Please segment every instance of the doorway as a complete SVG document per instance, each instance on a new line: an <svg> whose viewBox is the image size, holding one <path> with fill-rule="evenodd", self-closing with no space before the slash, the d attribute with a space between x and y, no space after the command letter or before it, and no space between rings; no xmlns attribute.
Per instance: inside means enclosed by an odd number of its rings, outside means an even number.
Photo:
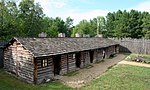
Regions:
<svg viewBox="0 0 150 90"><path fill-rule="evenodd" d="M105 53L106 55L105 50L104 48L102 54L103 52L103 58L104 60L106 56Z"/></svg>
<svg viewBox="0 0 150 90"><path fill-rule="evenodd" d="M117 53L117 45L115 45L115 53Z"/></svg>
<svg viewBox="0 0 150 90"><path fill-rule="evenodd" d="M56 75L60 75L61 65L61 56L59 55L55 56L53 58L54 71L54 77Z"/></svg>
<svg viewBox="0 0 150 90"><path fill-rule="evenodd" d="M75 56L76 60L76 67L80 68L81 62L80 57L81 59L81 53L79 51L78 54L77 52Z"/></svg>
<svg viewBox="0 0 150 90"><path fill-rule="evenodd" d="M94 56L94 51L90 51L90 63L93 63L93 56L94 58L93 54Z"/></svg>

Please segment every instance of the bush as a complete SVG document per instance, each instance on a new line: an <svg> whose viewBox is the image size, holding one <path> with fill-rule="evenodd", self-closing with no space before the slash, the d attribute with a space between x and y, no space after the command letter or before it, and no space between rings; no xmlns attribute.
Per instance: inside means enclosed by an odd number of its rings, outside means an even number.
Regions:
<svg viewBox="0 0 150 90"><path fill-rule="evenodd" d="M127 60L132 61L141 62L145 63L150 64L150 55L146 55L138 54L132 54L128 56L124 59Z"/></svg>

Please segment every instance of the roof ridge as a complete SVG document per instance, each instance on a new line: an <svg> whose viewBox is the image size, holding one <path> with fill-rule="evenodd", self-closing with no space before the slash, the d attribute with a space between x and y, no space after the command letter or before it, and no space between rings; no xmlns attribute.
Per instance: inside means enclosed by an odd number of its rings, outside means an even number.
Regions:
<svg viewBox="0 0 150 90"><path fill-rule="evenodd" d="M33 38L29 37L25 38L20 38L14 37L14 39L18 41L27 49L35 55L33 56L49 55L60 54L73 52L80 51L90 50L95 49L107 47L109 46L118 44L118 43L112 40L105 38L99 38L95 37L91 38L62 38L63 39L57 38ZM50 53L53 52L53 54Z"/></svg>

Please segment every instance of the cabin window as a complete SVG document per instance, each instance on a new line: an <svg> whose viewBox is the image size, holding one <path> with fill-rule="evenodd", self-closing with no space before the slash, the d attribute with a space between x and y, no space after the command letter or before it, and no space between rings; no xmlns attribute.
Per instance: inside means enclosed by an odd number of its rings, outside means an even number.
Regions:
<svg viewBox="0 0 150 90"><path fill-rule="evenodd" d="M42 59L42 67L44 67L48 66L48 59L44 59L43 61Z"/></svg>
<svg viewBox="0 0 150 90"><path fill-rule="evenodd" d="M73 54L73 59L75 59L75 54Z"/></svg>

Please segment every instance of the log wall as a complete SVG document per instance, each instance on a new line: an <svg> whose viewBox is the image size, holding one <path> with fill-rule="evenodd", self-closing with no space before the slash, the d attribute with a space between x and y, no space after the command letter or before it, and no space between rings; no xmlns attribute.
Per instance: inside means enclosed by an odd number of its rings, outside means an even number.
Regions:
<svg viewBox="0 0 150 90"><path fill-rule="evenodd" d="M115 44L114 46L110 46L106 48L105 47L106 58L107 58L111 57L109 56L115 54L118 52L118 47L115 47Z"/></svg>
<svg viewBox="0 0 150 90"><path fill-rule="evenodd" d="M98 49L94 50L93 63L98 62L103 59L103 49Z"/></svg>
<svg viewBox="0 0 150 90"><path fill-rule="evenodd" d="M35 59L37 60L37 76L36 80L37 78L36 83L38 84L50 81L54 78L54 74L53 70L54 72L53 67L53 58L51 57L41 57L43 58L39 58ZM48 61L48 65L44 67L42 65L42 60L47 60Z"/></svg>
<svg viewBox="0 0 150 90"><path fill-rule="evenodd" d="M4 68L5 70L14 74L19 77L23 80L29 83L36 83L38 84L49 81L54 78L54 69L53 60L53 56L46 57L42 57L34 58L32 54L22 46L23 45L16 41L15 42L4 50ZM61 61L60 68L61 66L60 75L65 74L76 69L76 60L75 53L67 53L69 54L65 54L61 55ZM118 47L114 46L112 46L108 47L99 49L95 49L94 51L93 62L94 63L103 59L103 51L104 49L106 53L106 57L108 57L112 54L114 54L119 50ZM80 54L81 65L80 66L81 68L85 66L90 64L90 50L88 51L81 51ZM43 59L48 61L48 65L43 67L42 64ZM115 49L116 47L117 49L117 50Z"/></svg>
<svg viewBox="0 0 150 90"><path fill-rule="evenodd" d="M33 83L34 82L34 78L33 74L34 68L33 57L31 53L27 50L24 49L20 43L15 41L14 43L4 50L4 68L5 70L14 74L17 76L21 79L29 83Z"/></svg>
<svg viewBox="0 0 150 90"><path fill-rule="evenodd" d="M67 73L68 71L68 55L66 54L62 55L61 56L61 69L60 74L62 75Z"/></svg>
<svg viewBox="0 0 150 90"><path fill-rule="evenodd" d="M61 55L61 69L60 74L62 75L67 73L71 71L74 71L76 68L75 60L76 62L75 58L75 54L74 53L71 53L67 54Z"/></svg>
<svg viewBox="0 0 150 90"><path fill-rule="evenodd" d="M82 68L83 67L89 64L90 64L90 56L89 51L85 51L81 52L81 58L80 56L81 63L80 67Z"/></svg>
<svg viewBox="0 0 150 90"><path fill-rule="evenodd" d="M103 60L103 49L105 52L105 58L109 58L110 56L110 55L119 53L119 45L113 45L115 46L111 46L104 48L94 50L93 59L93 63L98 62L102 60Z"/></svg>

